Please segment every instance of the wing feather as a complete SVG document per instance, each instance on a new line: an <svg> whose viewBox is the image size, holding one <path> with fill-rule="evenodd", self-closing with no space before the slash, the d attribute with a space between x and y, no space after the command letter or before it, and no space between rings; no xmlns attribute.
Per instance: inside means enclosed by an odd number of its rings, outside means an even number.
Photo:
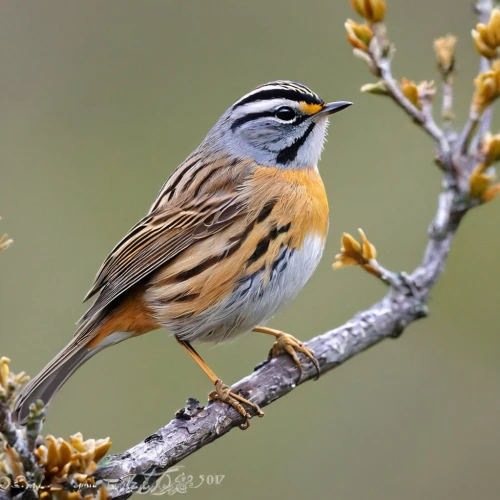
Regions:
<svg viewBox="0 0 500 500"><path fill-rule="evenodd" d="M106 308L125 292L146 278L159 268L175 258L198 241L210 237L244 215L249 203L248 190L243 188L252 176L256 164L250 160L242 161L222 154L210 162L199 151L195 151L187 160L176 169L164 185L146 216L139 221L114 248L104 262L98 272L93 285L84 300L98 295L96 300L79 322L80 326L74 336L88 336L93 332L105 313ZM216 175L206 176L209 169L216 170Z"/></svg>
<svg viewBox="0 0 500 500"><path fill-rule="evenodd" d="M191 207L184 209L178 208L167 214L164 210L157 213L149 214L136 224L114 249L103 264L97 275L93 286L87 295L86 300L99 292L98 298L82 319L83 322L101 311L127 290L161 266L173 259L197 240L208 237L221 230L242 212L244 205L235 192L231 194L207 197L206 203L197 203L196 210Z"/></svg>

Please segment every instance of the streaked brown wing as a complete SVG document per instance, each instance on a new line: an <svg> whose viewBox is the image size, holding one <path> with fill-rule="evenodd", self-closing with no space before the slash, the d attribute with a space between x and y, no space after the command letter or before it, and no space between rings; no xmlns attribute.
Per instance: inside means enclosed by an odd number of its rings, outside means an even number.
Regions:
<svg viewBox="0 0 500 500"><path fill-rule="evenodd" d="M176 208L150 213L135 225L113 250L103 264L97 275L93 286L87 295L86 300L99 292L97 300L82 319L84 321L100 312L124 292L183 251L197 240L209 237L224 228L244 211L241 194L234 193L228 194L204 195L184 208Z"/></svg>

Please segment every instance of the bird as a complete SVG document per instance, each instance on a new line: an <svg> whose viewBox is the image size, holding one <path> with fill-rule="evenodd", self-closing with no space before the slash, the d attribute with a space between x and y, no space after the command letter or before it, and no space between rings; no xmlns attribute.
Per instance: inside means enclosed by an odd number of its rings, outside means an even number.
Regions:
<svg viewBox="0 0 500 500"><path fill-rule="evenodd" d="M294 298L312 275L322 256L329 225L329 212L326 192L317 166L325 141L329 117L351 105L348 101L326 102L305 85L287 80L279 80L259 86L239 99L223 114L198 147L174 170L161 189L146 215L135 224L104 261L85 300L95 296L94 302L80 320L72 340L21 391L15 401L12 418L19 426L27 423L31 403L41 400L46 407L57 391L78 368L100 351L125 340L164 327L204 371L215 387L208 398L230 405L244 417L240 428L248 428L252 414L264 415L258 405L233 392L217 376L193 347L192 342L221 342L251 331L275 336L270 358L287 352L303 373L298 353L314 364L319 376L319 364L312 351L291 335L263 326L285 304Z"/></svg>

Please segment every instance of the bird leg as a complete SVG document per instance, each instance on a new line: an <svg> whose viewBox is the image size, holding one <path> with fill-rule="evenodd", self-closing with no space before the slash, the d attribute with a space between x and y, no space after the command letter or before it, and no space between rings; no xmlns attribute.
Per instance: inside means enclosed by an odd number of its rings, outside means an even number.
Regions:
<svg viewBox="0 0 500 500"><path fill-rule="evenodd" d="M189 342L177 339L178 342L183 348L196 362L215 386L215 390L210 393L208 397L209 401L218 400L232 407L245 418L244 424L240 425L240 429L247 429L250 425L251 414L248 413L243 406L243 404L247 405L254 409L258 417L263 417L264 413L257 404L253 403L239 395L230 391L230 388L219 379Z"/></svg>
<svg viewBox="0 0 500 500"><path fill-rule="evenodd" d="M271 348L268 358L269 359L273 358L284 352L290 355L297 366L301 377L302 373L302 365L297 353L300 353L307 357L313 364L317 372L316 381L320 375L320 367L317 359L311 349L303 345L303 343L291 335L278 330L265 327L256 326L253 330L254 332L267 334L275 337L276 341Z"/></svg>

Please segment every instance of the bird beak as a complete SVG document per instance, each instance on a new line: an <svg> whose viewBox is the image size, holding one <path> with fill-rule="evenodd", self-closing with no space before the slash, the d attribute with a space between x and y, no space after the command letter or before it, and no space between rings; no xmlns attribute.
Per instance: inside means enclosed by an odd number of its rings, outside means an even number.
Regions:
<svg viewBox="0 0 500 500"><path fill-rule="evenodd" d="M328 103L325 107L315 114L315 117L321 117L328 116L332 114L336 113L352 105L353 103L352 102L344 101L340 101L336 102Z"/></svg>

